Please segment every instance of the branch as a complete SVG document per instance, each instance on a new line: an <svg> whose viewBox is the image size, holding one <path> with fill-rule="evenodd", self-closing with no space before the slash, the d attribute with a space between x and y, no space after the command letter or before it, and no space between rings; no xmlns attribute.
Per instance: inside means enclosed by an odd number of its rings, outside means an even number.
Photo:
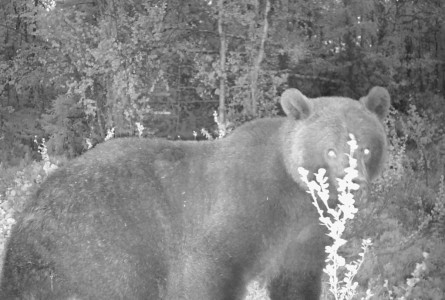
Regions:
<svg viewBox="0 0 445 300"><path fill-rule="evenodd" d="M18 33L24 37L28 37L25 34L18 29L10 27L7 25L0 23L0 26L4 27L8 29L16 32L17 33Z"/></svg>
<svg viewBox="0 0 445 300"><path fill-rule="evenodd" d="M200 30L188 29L186 30L200 33L205 33L215 35L217 35L217 33L213 31L209 30ZM225 33L226 38L227 37L230 37L235 39L239 39L246 40L246 37L244 36L237 35Z"/></svg>
<svg viewBox="0 0 445 300"><path fill-rule="evenodd" d="M292 76L297 78L302 79L318 81L322 81L334 83L345 84L346 82L345 80L339 79L335 79L327 77L315 75L308 75L296 73L292 73L290 70L286 69L276 72L276 74L287 74L288 76Z"/></svg>

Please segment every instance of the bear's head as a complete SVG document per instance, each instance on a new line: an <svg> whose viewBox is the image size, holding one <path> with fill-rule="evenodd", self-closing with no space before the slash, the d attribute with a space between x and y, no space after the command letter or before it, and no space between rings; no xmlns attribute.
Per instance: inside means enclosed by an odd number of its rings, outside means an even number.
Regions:
<svg viewBox="0 0 445 300"><path fill-rule="evenodd" d="M386 134L384 130L383 122L389 112L390 98L388 91L381 87L373 87L367 95L358 101L342 97L326 97L309 99L296 89L288 89L281 95L281 104L288 118L284 124L283 139L283 155L287 170L292 177L304 190L308 189L302 181L297 168L302 167L309 171L310 175L317 172L319 168L325 168L329 177L331 196L336 195L337 178L342 178L345 174L345 168L349 166L348 155L350 151L348 143L351 134L355 137L358 147L353 156L357 159L359 176L353 181L361 185L361 192L366 191L369 182L375 178L382 169L386 158L387 145Z"/></svg>

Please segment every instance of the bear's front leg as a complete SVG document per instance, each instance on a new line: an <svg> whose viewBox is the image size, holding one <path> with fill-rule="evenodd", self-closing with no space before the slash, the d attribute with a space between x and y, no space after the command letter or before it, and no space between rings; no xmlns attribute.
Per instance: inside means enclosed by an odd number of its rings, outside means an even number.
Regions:
<svg viewBox="0 0 445 300"><path fill-rule="evenodd" d="M311 224L298 231L294 231L294 234L290 236L290 241L284 254L283 262L277 275L273 277L268 286L270 296L271 300L282 300L286 299L301 300L319 300L321 293L321 279L326 257L325 250L325 246L329 241L326 236L324 228L317 224Z"/></svg>
<svg viewBox="0 0 445 300"><path fill-rule="evenodd" d="M321 273L323 272L312 270L300 270L292 272L288 271L280 273L277 277L273 279L269 285L269 295L271 300L283 300L287 299L298 300L319 300L321 293Z"/></svg>
<svg viewBox="0 0 445 300"><path fill-rule="evenodd" d="M179 299L226 300L240 300L244 298L246 288L246 284L243 275L242 267L230 261L230 259L219 256L218 257L200 254L194 254L183 259L173 269L169 277L167 291L167 295L166 299Z"/></svg>

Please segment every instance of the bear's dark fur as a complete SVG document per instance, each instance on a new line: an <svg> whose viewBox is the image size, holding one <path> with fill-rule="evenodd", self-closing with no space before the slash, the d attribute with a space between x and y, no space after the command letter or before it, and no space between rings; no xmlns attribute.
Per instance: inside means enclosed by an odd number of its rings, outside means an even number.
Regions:
<svg viewBox="0 0 445 300"><path fill-rule="evenodd" d="M287 118L264 119L246 123L225 139L209 142L177 142L132 138L116 139L100 145L51 175L18 217L7 247L1 284L1 299L188 299L192 300L243 299L246 284L254 278L267 279L271 299L318 299L320 294L320 279L325 258L324 247L328 240L296 168L303 167L314 173L321 167L327 167L333 193L335 189L335 177L342 176L347 162L345 153L349 152L347 141L351 132L360 144L356 154L360 176L357 180L364 186L380 172L385 156L386 140L382 122L389 110L389 95L385 88L377 87L359 101L338 97L308 99L297 90L291 89L283 93L281 102Z"/></svg>

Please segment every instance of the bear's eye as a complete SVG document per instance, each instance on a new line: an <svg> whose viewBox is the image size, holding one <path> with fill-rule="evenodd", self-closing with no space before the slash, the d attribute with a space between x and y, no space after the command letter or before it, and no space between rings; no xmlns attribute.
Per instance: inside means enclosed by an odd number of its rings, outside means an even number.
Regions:
<svg viewBox="0 0 445 300"><path fill-rule="evenodd" d="M337 156L335 150L331 149L329 149L327 153L328 157L331 158L336 158Z"/></svg>
<svg viewBox="0 0 445 300"><path fill-rule="evenodd" d="M364 155L366 156L370 155L371 152L370 151L368 148L365 148L363 151Z"/></svg>

